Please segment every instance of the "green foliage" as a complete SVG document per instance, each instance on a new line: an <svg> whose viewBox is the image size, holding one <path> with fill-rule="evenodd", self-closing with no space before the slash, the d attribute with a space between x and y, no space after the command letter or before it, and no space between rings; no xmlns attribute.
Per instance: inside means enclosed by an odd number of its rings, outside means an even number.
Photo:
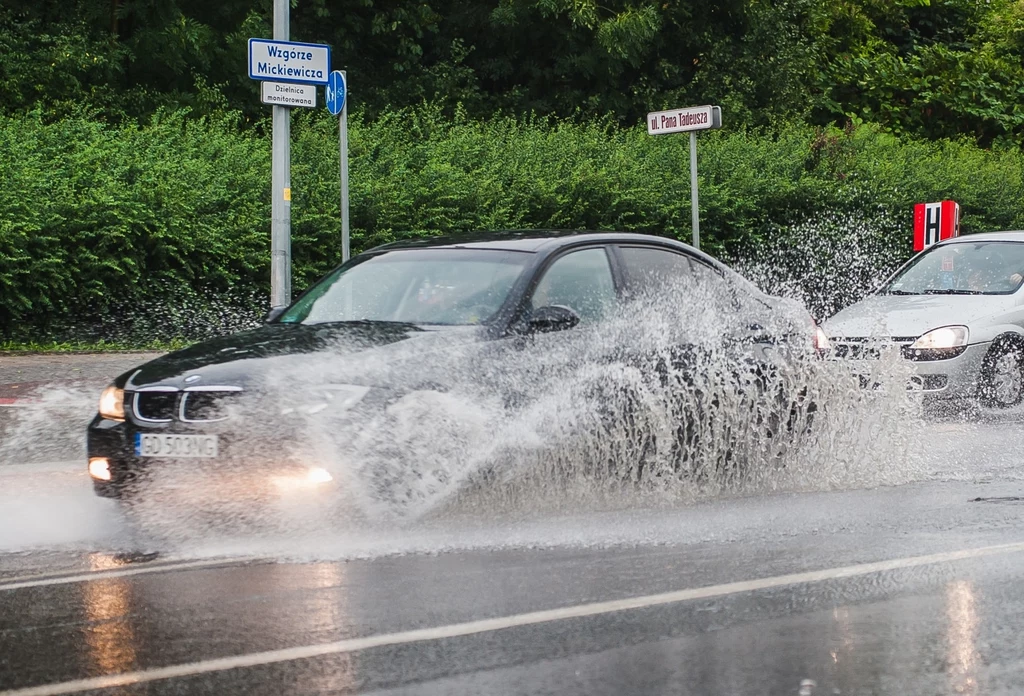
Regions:
<svg viewBox="0 0 1024 696"><path fill-rule="evenodd" d="M122 352L133 353L142 351L169 352L187 347L192 342L178 339L170 342L151 341L147 342L112 342L100 340L96 341L55 341L43 342L0 340L0 355L8 354L73 353L113 353Z"/></svg>
<svg viewBox="0 0 1024 696"><path fill-rule="evenodd" d="M261 314L269 276L269 140L260 130L240 131L236 117L195 119L176 113L159 115L145 125L105 126L84 114L49 123L38 116L0 119L0 276L0 335L11 338L171 340L235 328ZM438 105L386 113L372 122L354 116L350 131L352 250L404 237L508 228L618 229L690 239L687 137L650 137L639 127L622 129L610 121L579 123L542 117L474 119L457 110L453 119ZM872 126L818 129L793 124L776 132L754 129L710 132L700 136L700 199L704 249L728 258L753 258L766 249L798 245L797 236L822 215L832 216L830 246L841 249L843 220L851 219L850 235L874 236L884 264L909 256L912 204L949 197L962 203L964 232L1024 227L1024 154L1012 147L985 151L966 141L927 141L893 135ZM341 259L336 120L309 112L295 119L292 166L294 287L299 291Z"/></svg>
<svg viewBox="0 0 1024 696"><path fill-rule="evenodd" d="M66 320L142 297L153 283L167 281L224 291L236 284L252 284L264 265L267 243L258 230L269 214L264 173L269 165L269 152L256 138L238 137L231 121L186 120L183 114L157 117L146 127L109 128L82 116L47 125L38 116L0 121L0 158L7 164L0 172L0 325L12 336L26 319L38 326L52 326Z"/></svg>
<svg viewBox="0 0 1024 696"><path fill-rule="evenodd" d="M729 0L713 3L646 0L306 0L291 5L291 35L296 39L333 45L336 67L348 69L353 106L372 119L400 107L427 101L443 105L450 116L460 106L473 116L540 114L576 118L610 118L621 125L637 124L650 109L702 103L721 104L729 128L773 126L796 119L837 126L856 119L880 124L893 132L931 138L971 137L981 144L1024 141L1024 0ZM272 2L172 0L8 0L0 11L0 40L7 49L0 71L0 113L42 112L49 120L69 115L81 104L110 122L144 119L159 111L187 108L197 115L218 116L230 109L242 111L245 123L258 123L265 115L256 84L243 71L247 37L271 35Z"/></svg>
<svg viewBox="0 0 1024 696"><path fill-rule="evenodd" d="M819 120L851 118L877 122L897 133L908 133L935 139L968 135L985 146L997 141L1024 143L1024 0L941 0L916 8L910 1L896 6L871 0L848 0L832 5L828 38L822 43L826 58L818 80L823 95L816 105Z"/></svg>

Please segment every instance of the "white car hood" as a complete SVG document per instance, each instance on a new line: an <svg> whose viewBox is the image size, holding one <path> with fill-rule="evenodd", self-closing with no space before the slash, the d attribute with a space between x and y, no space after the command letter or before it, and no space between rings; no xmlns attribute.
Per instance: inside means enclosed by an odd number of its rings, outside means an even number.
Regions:
<svg viewBox="0 0 1024 696"><path fill-rule="evenodd" d="M872 295L839 312L825 323L823 328L828 336L837 338L898 337L918 337L935 328L951 325L968 325L1004 312L1014 306L1013 296L994 295Z"/></svg>

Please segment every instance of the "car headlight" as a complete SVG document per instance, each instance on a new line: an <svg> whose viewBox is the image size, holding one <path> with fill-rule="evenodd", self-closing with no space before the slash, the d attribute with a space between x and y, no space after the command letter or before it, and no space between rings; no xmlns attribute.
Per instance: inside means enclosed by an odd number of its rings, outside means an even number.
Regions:
<svg viewBox="0 0 1024 696"><path fill-rule="evenodd" d="M938 328L926 333L916 340L908 349L907 357L916 360L931 360L946 359L958 356L966 350L969 338L969 329L965 326L948 326Z"/></svg>
<svg viewBox="0 0 1024 696"><path fill-rule="evenodd" d="M967 326L949 326L935 329L922 335L910 348L917 350L944 350L964 347L968 344L969 332Z"/></svg>
<svg viewBox="0 0 1024 696"><path fill-rule="evenodd" d="M111 385L104 389L100 397L98 410L100 415L108 419L122 421L125 419L124 403L124 390Z"/></svg>

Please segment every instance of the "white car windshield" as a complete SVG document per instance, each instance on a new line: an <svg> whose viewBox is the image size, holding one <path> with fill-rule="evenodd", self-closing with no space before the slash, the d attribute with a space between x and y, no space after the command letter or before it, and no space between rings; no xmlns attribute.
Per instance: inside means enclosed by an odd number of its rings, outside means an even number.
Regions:
<svg viewBox="0 0 1024 696"><path fill-rule="evenodd" d="M1024 243L991 241L973 243L965 241L933 247L921 254L882 290L882 294L907 295L932 294L1012 294L1018 290L1024 280Z"/></svg>
<svg viewBox="0 0 1024 696"><path fill-rule="evenodd" d="M396 250L363 259L336 271L314 287L281 316L280 322L310 324L351 321L397 322L430 325L472 325L484 323L495 315L504 303L530 257L528 253L502 250L449 248Z"/></svg>

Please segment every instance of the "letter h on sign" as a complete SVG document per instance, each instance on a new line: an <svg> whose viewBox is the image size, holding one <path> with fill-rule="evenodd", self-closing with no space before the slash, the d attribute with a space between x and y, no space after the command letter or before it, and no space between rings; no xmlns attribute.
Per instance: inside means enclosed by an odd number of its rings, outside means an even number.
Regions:
<svg viewBox="0 0 1024 696"><path fill-rule="evenodd" d="M955 201L948 201L915 204L914 213L914 251L919 252L933 245L939 241L959 236L959 206Z"/></svg>

